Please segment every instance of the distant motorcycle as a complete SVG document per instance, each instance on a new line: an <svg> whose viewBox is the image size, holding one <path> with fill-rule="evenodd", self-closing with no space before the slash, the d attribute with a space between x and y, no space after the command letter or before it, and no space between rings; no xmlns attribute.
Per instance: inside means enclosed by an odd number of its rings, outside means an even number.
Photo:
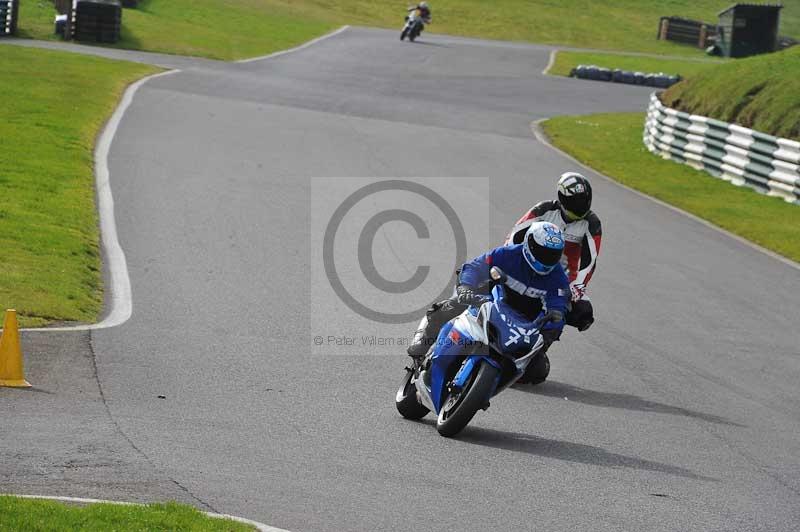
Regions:
<svg viewBox="0 0 800 532"><path fill-rule="evenodd" d="M432 411L438 415L436 426L442 436L450 437L461 431L479 410L489 408L491 398L516 382L524 373L529 364L545 363L546 359L536 356L545 344L539 330L552 319L561 319L547 313L536 319L523 315L505 301L503 284L509 279L498 267L492 267L490 280L478 289L486 292L491 290L492 297L486 296L481 306L472 306L442 328L434 346L425 358L406 369L406 374L396 395L396 407L402 416L409 419L420 419Z"/></svg>
<svg viewBox="0 0 800 532"><path fill-rule="evenodd" d="M407 37L412 42L419 36L423 29L425 23L430 21L423 19L420 9L415 9L406 16L406 23L401 33L400 39L403 40Z"/></svg>

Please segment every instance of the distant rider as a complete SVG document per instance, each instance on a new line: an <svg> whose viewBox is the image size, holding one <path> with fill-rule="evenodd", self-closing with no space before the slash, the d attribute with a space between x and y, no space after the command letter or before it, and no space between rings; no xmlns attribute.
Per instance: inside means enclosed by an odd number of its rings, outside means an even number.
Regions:
<svg viewBox="0 0 800 532"><path fill-rule="evenodd" d="M425 25L431 23L431 10L427 2L421 2L414 6L408 8L409 14L415 10L420 10L420 15ZM424 28L424 24L420 29L420 35ZM408 20L408 17L405 18Z"/></svg>
<svg viewBox="0 0 800 532"><path fill-rule="evenodd" d="M571 304L565 322L581 331L587 330L594 321L593 305L586 294L587 287L594 273L601 244L602 230L600 220L591 209L592 199L592 189L588 180L581 174L574 172L568 172L561 175L557 186L558 200L540 202L530 209L515 225L505 241L507 245L522 243L527 230L533 222L544 221L551 222L560 228L566 241L562 263L569 279L571 292Z"/></svg>
<svg viewBox="0 0 800 532"><path fill-rule="evenodd" d="M433 304L422 321L408 352L413 357L423 357L436 340L441 327L450 320L458 316L471 305L477 305L486 300L486 294L478 293L481 283L490 278L489 272L492 266L500 268L508 277L504 287L505 301L513 308L532 320L548 313L552 321L543 326L541 333L545 341L545 349L560 336L569 299L569 283L560 261L565 244L561 230L554 224L547 222L530 223L521 243L497 248L464 264L460 270L455 297Z"/></svg>

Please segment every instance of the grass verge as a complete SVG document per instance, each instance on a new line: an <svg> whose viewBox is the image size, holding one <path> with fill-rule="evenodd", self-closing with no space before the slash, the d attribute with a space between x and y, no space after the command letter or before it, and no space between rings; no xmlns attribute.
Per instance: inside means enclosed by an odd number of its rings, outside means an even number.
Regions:
<svg viewBox="0 0 800 532"><path fill-rule="evenodd" d="M738 187L687 166L663 159L650 153L642 144L643 113L616 113L584 116L557 117L542 123L543 129L550 137L553 144L586 164L623 184L685 210L731 232L800 263L800 208L773 197L769 197L743 187Z"/></svg>
<svg viewBox="0 0 800 532"><path fill-rule="evenodd" d="M55 501L27 499L10 496L0 496L0 531L18 531L23 530L31 532L61 530L73 530L105 532L111 530L119 532L148 530L252 532L254 527L237 522L209 517L192 507L175 503L142 505L92 504L86 506L68 505Z"/></svg>
<svg viewBox="0 0 800 532"><path fill-rule="evenodd" d="M400 29L405 6L411 2L389 2L377 0L141 0L138 8L124 10L122 47L225 59L234 59L260 55L296 45L342 24L363 25ZM667 5L661 0L616 0L612 3L590 0L498 0L488 3L482 0L437 0L432 3L434 21L430 31L484 38L568 45L577 47L661 53L700 57L702 51L692 47L656 40L658 21L663 15L677 15L714 22L718 12L730 4L730 0L670 0ZM36 38L52 38L53 11L49 1L21 3L20 25L24 35ZM782 34L800 36L800 4L792 3L782 11Z"/></svg>
<svg viewBox="0 0 800 532"><path fill-rule="evenodd" d="M664 93L662 100L665 105L688 112L739 124L743 126L781 137L786 137L800 140L800 45L782 52L732 61L701 72L691 78L672 87Z"/></svg>
<svg viewBox="0 0 800 532"><path fill-rule="evenodd" d="M156 71L153 67L51 51L5 46L0 55L0 93L4 96L0 109L0 138L5 139L0 155L0 309L17 308L22 326L38 326L54 321L94 322L103 303L93 169L93 149L96 135L114 108L124 88L133 81Z"/></svg>
<svg viewBox="0 0 800 532"><path fill-rule="evenodd" d="M124 9L121 39L114 47L229 60L256 56L296 46L336 27L335 21L318 18L291 8L291 2L261 0L142 0L136 9ZM51 1L22 2L20 12L20 31L22 36L40 39L57 39L53 34L54 10Z"/></svg>
<svg viewBox="0 0 800 532"><path fill-rule="evenodd" d="M684 59L651 57L630 55L558 51L555 61L548 73L552 75L568 76L573 68L579 65L594 65L611 69L617 69L650 73L662 72L673 75L680 75L684 78L692 77L720 63L718 60L700 58L693 60L689 58Z"/></svg>

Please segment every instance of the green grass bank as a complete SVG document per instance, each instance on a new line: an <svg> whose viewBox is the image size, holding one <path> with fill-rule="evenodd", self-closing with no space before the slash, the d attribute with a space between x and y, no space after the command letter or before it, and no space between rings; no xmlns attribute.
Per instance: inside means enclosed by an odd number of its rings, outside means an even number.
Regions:
<svg viewBox="0 0 800 532"><path fill-rule="evenodd" d="M0 532L13 531L42 532L76 530L87 532L105 532L110 531L121 532L158 531L215 532L253 532L254 527L225 519L211 518L192 507L174 503L143 505L93 504L87 505L69 505L54 501L25 499L0 495Z"/></svg>
<svg viewBox="0 0 800 532"><path fill-rule="evenodd" d="M93 170L93 151L96 135L113 110L124 88L133 81L156 71L153 67L51 51L5 46L0 55L0 89L4 102L0 109L0 138L5 139L0 157L0 309L17 308L22 326L33 326L62 321L94 322L97 318L103 298Z"/></svg>
<svg viewBox="0 0 800 532"><path fill-rule="evenodd" d="M123 38L118 47L226 59L236 59L260 55L293 46L343 24L361 25L400 29L405 7L412 2L371 0L141 0L137 9L126 9L123 16ZM434 20L430 31L502 40L523 41L591 48L699 56L703 52L695 48L656 40L658 20L662 16L677 15L714 22L718 12L731 4L730 0L616 0L612 3L592 0L495 0L489 3L478 0L436 0L431 2ZM49 0L21 3L20 26L23 35L35 38L53 38L53 10ZM782 14L782 34L800 36L800 3L788 3Z"/></svg>
<svg viewBox="0 0 800 532"><path fill-rule="evenodd" d="M582 116L570 116L553 118L543 123L543 129L555 145L584 163L626 185L698 216L712 223L800 263L800 208L773 197L769 197L743 187L738 187L687 166L663 159L650 153L644 146L642 140L644 113L617 113Z"/></svg>
<svg viewBox="0 0 800 532"><path fill-rule="evenodd" d="M226 60L256 56L279 50L293 47L324 33L336 26L333 22L319 19L290 8L291 3L257 0L142 0L136 9L124 9L121 40L115 47ZM23 36L40 39L61 39L52 34L54 10L51 1L22 2L20 12L20 31Z"/></svg>
<svg viewBox="0 0 800 532"><path fill-rule="evenodd" d="M727 62L699 72L690 78L672 87L663 94L662 100L665 105L687 112L715 118L758 130L768 134L800 140L800 45L781 52Z"/></svg>

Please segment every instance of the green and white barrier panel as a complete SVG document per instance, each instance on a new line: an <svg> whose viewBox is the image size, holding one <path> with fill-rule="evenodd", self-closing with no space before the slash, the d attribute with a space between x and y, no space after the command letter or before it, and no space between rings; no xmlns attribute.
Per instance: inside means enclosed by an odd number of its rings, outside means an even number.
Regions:
<svg viewBox="0 0 800 532"><path fill-rule="evenodd" d="M16 33L19 5L19 0L0 0L0 37L13 35Z"/></svg>
<svg viewBox="0 0 800 532"><path fill-rule="evenodd" d="M650 151L663 157L684 163L740 186L747 186L769 195L780 197L791 203L800 204L800 142L776 137L736 125L709 118L682 112L664 106L656 93L652 93L644 129L643 142Z"/></svg>

